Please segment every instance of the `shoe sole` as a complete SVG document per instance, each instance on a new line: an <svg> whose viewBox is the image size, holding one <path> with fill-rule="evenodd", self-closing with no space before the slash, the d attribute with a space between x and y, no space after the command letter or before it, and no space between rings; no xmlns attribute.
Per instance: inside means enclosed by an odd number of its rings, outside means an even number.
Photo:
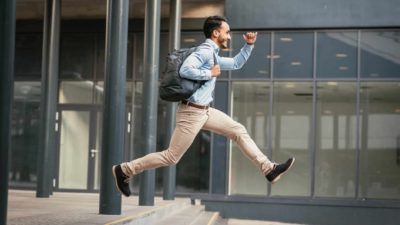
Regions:
<svg viewBox="0 0 400 225"><path fill-rule="evenodd" d="M115 171L116 166L115 164L112 168L112 172L115 182L116 187L117 189L120 193L121 194L126 197L129 197L129 195L125 195L120 189L118 186L118 183Z"/></svg>
<svg viewBox="0 0 400 225"><path fill-rule="evenodd" d="M283 175L291 168L295 161L295 158L293 158L292 162L286 170L279 175L273 180L272 179L271 184L273 184L279 180L282 175Z"/></svg>

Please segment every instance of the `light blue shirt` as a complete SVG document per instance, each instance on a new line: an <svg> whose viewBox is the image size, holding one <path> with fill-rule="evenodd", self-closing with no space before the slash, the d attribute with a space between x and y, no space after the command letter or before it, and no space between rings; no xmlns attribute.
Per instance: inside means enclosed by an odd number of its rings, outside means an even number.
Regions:
<svg viewBox="0 0 400 225"><path fill-rule="evenodd" d="M247 43L243 46L238 54L232 58L228 57L222 57L218 56L219 50L220 50L218 46L215 42L210 39L206 39L206 41L197 48L184 62L181 67L179 72L181 76L188 79L197 80L205 80L206 82L187 100L201 105L209 105L213 100L213 95L215 87L216 81L216 77L211 77L211 69L214 64L214 58L213 54L217 55L216 56L217 62L220 66L220 70L233 70L240 69L245 63L250 56L254 45L248 45Z"/></svg>

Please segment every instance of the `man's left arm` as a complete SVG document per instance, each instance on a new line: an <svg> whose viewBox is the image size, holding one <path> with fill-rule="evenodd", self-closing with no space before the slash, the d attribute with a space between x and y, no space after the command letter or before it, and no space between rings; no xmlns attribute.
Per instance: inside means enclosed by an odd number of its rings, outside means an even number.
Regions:
<svg viewBox="0 0 400 225"><path fill-rule="evenodd" d="M246 43L241 49L239 53L234 57L233 58L225 57L219 57L219 60L218 60L221 70L234 70L239 69L243 66L250 56L257 38L257 33L249 32L244 35L243 34L243 38Z"/></svg>

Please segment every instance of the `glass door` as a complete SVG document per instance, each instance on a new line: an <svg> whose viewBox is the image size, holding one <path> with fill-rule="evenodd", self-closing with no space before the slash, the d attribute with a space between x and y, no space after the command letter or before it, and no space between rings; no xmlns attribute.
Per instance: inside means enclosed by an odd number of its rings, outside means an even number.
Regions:
<svg viewBox="0 0 400 225"><path fill-rule="evenodd" d="M59 138L58 159L58 172L56 178L56 189L63 190L71 190L94 191L99 189L100 149L101 143L101 134L98 128L101 127L101 114L94 107L60 107L58 125Z"/></svg>

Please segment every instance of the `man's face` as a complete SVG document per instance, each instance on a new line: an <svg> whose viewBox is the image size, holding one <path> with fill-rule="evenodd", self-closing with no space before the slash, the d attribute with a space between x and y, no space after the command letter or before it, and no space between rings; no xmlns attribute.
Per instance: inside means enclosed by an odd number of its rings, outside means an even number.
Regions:
<svg viewBox="0 0 400 225"><path fill-rule="evenodd" d="M217 31L217 42L218 46L222 49L224 49L228 48L229 42L231 38L230 32L230 28L228 24L226 22L222 22L221 26Z"/></svg>

